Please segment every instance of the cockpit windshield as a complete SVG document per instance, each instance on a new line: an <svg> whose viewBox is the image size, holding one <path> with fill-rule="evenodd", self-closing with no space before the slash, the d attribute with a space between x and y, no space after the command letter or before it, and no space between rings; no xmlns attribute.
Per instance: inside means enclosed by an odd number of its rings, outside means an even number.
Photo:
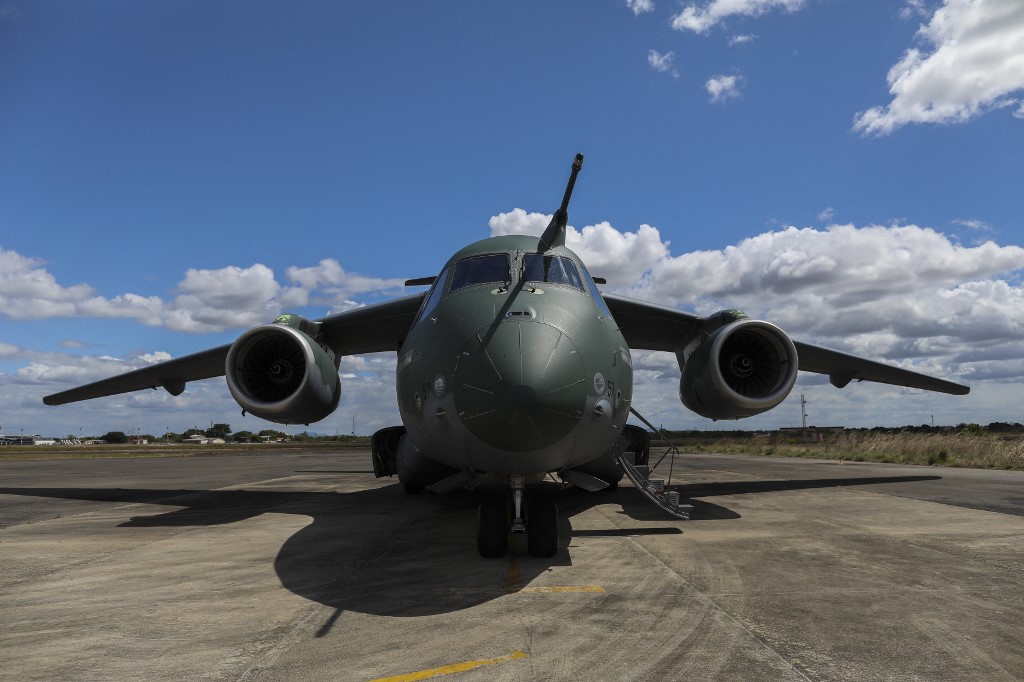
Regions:
<svg viewBox="0 0 1024 682"><path fill-rule="evenodd" d="M468 257L456 263L449 292L475 285L490 283L504 283L511 282L509 260L505 253Z"/></svg>
<svg viewBox="0 0 1024 682"><path fill-rule="evenodd" d="M581 278L575 265L570 259L559 256L538 254L525 254L524 259L524 282L541 282L566 285L582 290L583 286Z"/></svg>

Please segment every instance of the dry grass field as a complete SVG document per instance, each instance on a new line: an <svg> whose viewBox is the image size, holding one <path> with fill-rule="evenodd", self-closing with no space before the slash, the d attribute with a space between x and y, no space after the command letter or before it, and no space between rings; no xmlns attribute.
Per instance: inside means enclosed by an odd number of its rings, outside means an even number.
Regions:
<svg viewBox="0 0 1024 682"><path fill-rule="evenodd" d="M961 467L1024 470L1024 436L1013 434L1000 434L968 429L944 433L882 432L850 431L838 434L827 434L825 442L809 443L789 440L767 435L743 439L718 439L707 442L681 441L677 443L681 452L719 452L768 456L795 457Z"/></svg>

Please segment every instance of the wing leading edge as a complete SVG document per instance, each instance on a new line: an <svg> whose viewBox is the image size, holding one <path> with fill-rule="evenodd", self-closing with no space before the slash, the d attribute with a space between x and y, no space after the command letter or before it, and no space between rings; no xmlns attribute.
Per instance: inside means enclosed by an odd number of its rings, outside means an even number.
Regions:
<svg viewBox="0 0 1024 682"><path fill-rule="evenodd" d="M320 318L324 333L332 350L341 355L397 350L412 324L424 294L416 294ZM48 405L59 405L146 389L164 388L173 395L178 395L184 391L186 383L225 375L225 359L231 345L221 346L132 371L44 397L43 402Z"/></svg>
<svg viewBox="0 0 1024 682"><path fill-rule="evenodd" d="M966 395L971 390L967 386L810 344L794 341L799 359L799 370L828 375L833 385L842 388L852 381L869 381L956 395ZM677 343L693 330L705 318L669 307L656 305L612 294L602 295L630 348L674 352Z"/></svg>

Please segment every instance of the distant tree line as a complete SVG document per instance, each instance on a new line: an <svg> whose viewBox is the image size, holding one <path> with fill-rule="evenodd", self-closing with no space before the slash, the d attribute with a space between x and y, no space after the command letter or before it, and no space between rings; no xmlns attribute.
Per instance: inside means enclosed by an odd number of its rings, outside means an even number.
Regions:
<svg viewBox="0 0 1024 682"><path fill-rule="evenodd" d="M350 435L338 435L334 436L312 435L307 432L291 434L272 429L265 429L256 433L246 430L233 432L229 424L223 423L214 423L209 429L190 428L180 433L168 432L160 436L148 434L135 434L129 435L122 431L110 431L96 438L111 444L124 444L141 440L151 443L163 442L170 443L181 443L196 435L206 438L219 438L230 443L258 443L267 440L286 440L294 442L349 442L367 440L369 437L354 437ZM69 439L77 440L79 436L68 436Z"/></svg>
<svg viewBox="0 0 1024 682"><path fill-rule="evenodd" d="M332 436L312 435L307 432L290 435L274 429L265 429L256 433L246 430L233 432L229 424L217 422L207 429L190 428L181 433L169 432L158 437L147 434L129 436L121 431L112 431L98 437L110 444L124 444L140 439L152 443L159 442L180 443L195 435L211 438L219 438L232 443L257 443L266 440L286 440L294 442L362 442L369 439L364 436L338 435ZM911 425L896 427L846 428L845 432L866 434L926 433L963 433L980 435L985 433L1000 434L1024 435L1024 423L993 422L983 426L975 423L963 423L953 426ZM670 438L731 439L742 439L778 433L778 430L674 430L664 429L664 433ZM68 435L70 441L79 437Z"/></svg>

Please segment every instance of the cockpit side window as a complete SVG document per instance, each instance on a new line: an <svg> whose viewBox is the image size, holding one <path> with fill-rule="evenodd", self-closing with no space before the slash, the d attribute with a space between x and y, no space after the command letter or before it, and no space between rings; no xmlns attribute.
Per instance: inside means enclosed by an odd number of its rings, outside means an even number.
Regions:
<svg viewBox="0 0 1024 682"><path fill-rule="evenodd" d="M427 318L437 306L443 296L449 272L446 268L437 278L429 294L417 319L420 320Z"/></svg>
<svg viewBox="0 0 1024 682"><path fill-rule="evenodd" d="M570 259L559 256L538 254L525 254L524 259L524 282L540 282L565 285L581 290L584 288L581 278L575 265Z"/></svg>
<svg viewBox="0 0 1024 682"><path fill-rule="evenodd" d="M454 292L460 289L474 285L490 283L503 283L511 281L508 255L502 253L468 257L456 263L449 292Z"/></svg>
<svg viewBox="0 0 1024 682"><path fill-rule="evenodd" d="M590 293L603 317L612 317L611 313L600 291L597 287L589 273L584 266L585 281Z"/></svg>

